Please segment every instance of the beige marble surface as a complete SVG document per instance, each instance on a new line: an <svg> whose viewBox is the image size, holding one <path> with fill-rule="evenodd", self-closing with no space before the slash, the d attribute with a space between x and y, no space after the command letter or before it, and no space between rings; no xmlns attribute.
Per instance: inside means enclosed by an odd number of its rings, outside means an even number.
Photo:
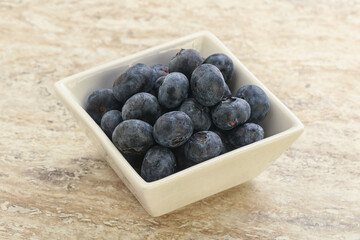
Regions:
<svg viewBox="0 0 360 240"><path fill-rule="evenodd" d="M360 239L360 1L260 1L155 1L151 3L142 1L44 1L0 0L0 239L274 239L278 240L299 239ZM150 217L96 151L54 93L53 83L65 77L92 67L200 30L210 30L276 95L303 121L306 127L304 134L267 170L254 180L183 208L173 213L157 218Z"/></svg>

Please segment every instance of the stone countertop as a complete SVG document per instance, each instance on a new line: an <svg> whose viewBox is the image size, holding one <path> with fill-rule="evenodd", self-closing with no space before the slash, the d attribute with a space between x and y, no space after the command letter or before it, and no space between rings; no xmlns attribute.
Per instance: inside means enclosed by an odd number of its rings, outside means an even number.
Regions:
<svg viewBox="0 0 360 240"><path fill-rule="evenodd" d="M0 239L245 239L360 239L360 15L360 1L266 1L155 1L54 1L6 0L0 2L0 202ZM52 86L56 81L89 68L201 30L210 30L281 100L301 119L305 126L305 132L280 158L258 177L246 183L210 197L158 218L150 217L98 153L55 94Z"/></svg>

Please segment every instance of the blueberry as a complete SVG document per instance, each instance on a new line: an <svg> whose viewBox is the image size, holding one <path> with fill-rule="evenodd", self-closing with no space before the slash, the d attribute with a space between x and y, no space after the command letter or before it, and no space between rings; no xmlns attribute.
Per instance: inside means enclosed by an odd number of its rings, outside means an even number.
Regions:
<svg viewBox="0 0 360 240"><path fill-rule="evenodd" d="M226 98L232 97L232 93L230 89L229 90L229 86L225 83L224 88L224 92L223 97L228 97Z"/></svg>
<svg viewBox="0 0 360 240"><path fill-rule="evenodd" d="M215 65L221 72L224 78L225 82L229 84L232 78L234 70L234 65L232 60L231 59L231 58L224 54L220 53L210 55L208 58L205 59L204 63Z"/></svg>
<svg viewBox="0 0 360 240"><path fill-rule="evenodd" d="M119 78L114 81L113 87L114 95L117 100L122 103L125 103L126 100L136 93L141 92L149 92L152 88L152 84L151 79L153 70L145 64L139 63L130 68L122 74L121 74Z"/></svg>
<svg viewBox="0 0 360 240"><path fill-rule="evenodd" d="M176 166L176 162L175 157L171 150L167 148L158 145L149 149L146 154L143 161L141 169L141 176L145 181L150 182L155 181L168 176L174 173Z"/></svg>
<svg viewBox="0 0 360 240"><path fill-rule="evenodd" d="M185 143L184 147L184 151L186 158L194 162L199 163L215 157L219 155L223 152L224 147L220 137L215 133L211 131L201 131L192 135L190 139Z"/></svg>
<svg viewBox="0 0 360 240"><path fill-rule="evenodd" d="M185 112L191 119L193 124L194 130L195 131L204 131L209 129L211 125L211 120L209 111L208 107L206 107L198 103L195 99L191 98L187 98L182 104L179 109L179 111Z"/></svg>
<svg viewBox="0 0 360 240"><path fill-rule="evenodd" d="M152 135L153 127L149 124L143 121L139 120L131 119L133 120L126 120L120 123L115 129L112 136L112 140L115 146L116 146L129 162L137 161L141 163L142 158L150 147L154 144L154 140Z"/></svg>
<svg viewBox="0 0 360 240"><path fill-rule="evenodd" d="M189 86L189 82L187 78L184 74L177 72L173 72L166 76L162 84L159 89L158 96L159 103L163 106L167 108L172 109L178 107L187 97Z"/></svg>
<svg viewBox="0 0 360 240"><path fill-rule="evenodd" d="M193 49L181 49L171 61L170 60L169 67L169 72L180 72L184 74L188 79L190 79L192 72L203 62L203 58L201 56L199 52Z"/></svg>
<svg viewBox="0 0 360 240"><path fill-rule="evenodd" d="M177 168L177 171L180 171L190 167L196 165L197 163L190 160L185 157L184 148L185 145L181 145L180 147L173 149L175 155Z"/></svg>
<svg viewBox="0 0 360 240"><path fill-rule="evenodd" d="M193 95L196 100L201 104L205 106L212 106L220 102L224 95L225 83L222 75L219 69L213 65L209 64L202 64L194 70L190 81L191 89Z"/></svg>
<svg viewBox="0 0 360 240"><path fill-rule="evenodd" d="M245 123L249 119L251 111L249 104L245 100L235 97L230 98L225 98L212 109L211 114L213 123L219 128L223 130L229 130L234 128L240 124Z"/></svg>
<svg viewBox="0 0 360 240"><path fill-rule="evenodd" d="M259 125L254 123L246 123L244 124L239 126L231 131L229 131L228 136L229 141L235 149L255 142L263 139L264 137L264 132L263 128Z"/></svg>
<svg viewBox="0 0 360 240"><path fill-rule="evenodd" d="M108 111L116 109L121 109L122 104L115 99L113 92L111 89L101 89L95 91L89 96L87 100L85 109L88 114L92 117L95 122L99 125L101 124L101 119L104 114Z"/></svg>
<svg viewBox="0 0 360 240"><path fill-rule="evenodd" d="M251 114L249 119L248 122L258 123L262 121L266 116L270 108L270 103L268 98L265 92L259 87L255 85L245 85L238 90L235 96L241 98L245 100L249 103L251 110Z"/></svg>
<svg viewBox="0 0 360 240"><path fill-rule="evenodd" d="M152 125L154 124L157 119L161 115L161 111L160 106L156 97L148 93L142 92L134 95L127 100L124 105L122 109L122 118L125 120L134 119L138 119L146 122Z"/></svg>
<svg viewBox="0 0 360 240"><path fill-rule="evenodd" d="M174 148L180 146L186 142L191 136L193 132L193 125L191 120L189 116L183 112L179 111L173 111L164 114L158 118L154 126L153 133L154 138L157 143L165 147Z"/></svg>
<svg viewBox="0 0 360 240"><path fill-rule="evenodd" d="M227 133L230 131L225 131L218 129L212 129L211 131L215 132L221 139L224 147L223 152L224 153L229 152L233 150L234 150L234 148L230 142L228 138Z"/></svg>
<svg viewBox="0 0 360 240"><path fill-rule="evenodd" d="M152 67L152 73L151 80L153 85L154 85L156 80L161 77L169 74L169 70L167 65L163 64L157 64L153 66Z"/></svg>
<svg viewBox="0 0 360 240"><path fill-rule="evenodd" d="M154 83L153 89L152 90L152 94L157 97L158 95L159 89L160 87L163 83L166 76L162 76L157 79L156 80Z"/></svg>
<svg viewBox="0 0 360 240"><path fill-rule="evenodd" d="M117 110L110 110L104 114L101 120L101 124L100 125L105 134L111 139L112 138L112 134L117 125L123 121L121 111Z"/></svg>

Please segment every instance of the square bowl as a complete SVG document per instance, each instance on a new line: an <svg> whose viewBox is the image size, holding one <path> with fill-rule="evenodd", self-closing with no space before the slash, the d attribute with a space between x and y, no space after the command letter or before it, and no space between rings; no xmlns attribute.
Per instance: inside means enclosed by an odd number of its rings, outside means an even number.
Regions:
<svg viewBox="0 0 360 240"><path fill-rule="evenodd" d="M212 33L204 31L181 38L88 70L66 78L55 83L55 90L63 103L75 118L118 176L138 200L146 211L154 217L165 214L202 199L245 182L259 175L295 141L303 131L304 127L300 120L248 70ZM232 59L234 64L234 73L231 87L232 93L242 86L248 84L253 84L262 88L268 96L271 106L267 116L260 125L264 128L265 136L263 140L254 143L234 150L181 171L162 179L149 183L143 180L139 174L134 170L101 129L92 119L84 109L88 97L93 91L103 88L112 88L112 84L119 75L131 66L140 62L151 66L158 63L168 64L170 60L182 48L192 48L198 50L202 56L206 57L214 53L224 53Z"/></svg>

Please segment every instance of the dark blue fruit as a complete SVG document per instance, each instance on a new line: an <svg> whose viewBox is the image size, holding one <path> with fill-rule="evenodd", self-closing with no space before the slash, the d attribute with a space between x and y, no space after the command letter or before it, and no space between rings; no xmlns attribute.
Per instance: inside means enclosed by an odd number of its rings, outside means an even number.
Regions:
<svg viewBox="0 0 360 240"><path fill-rule="evenodd" d="M186 142L191 136L193 132L193 125L191 120L189 116L183 112L179 111L173 111L164 114L158 118L154 126L153 133L154 138L157 143L165 147L175 148L180 146Z"/></svg>
<svg viewBox="0 0 360 240"><path fill-rule="evenodd" d="M262 121L266 116L270 108L270 103L268 98L265 92L259 87L255 85L245 85L238 90L235 96L241 98L245 100L249 103L251 110L251 114L249 119L248 122L258 123Z"/></svg>
<svg viewBox="0 0 360 240"><path fill-rule="evenodd" d="M173 72L166 76L162 84L159 88L158 95L158 99L160 104L165 107L171 109L178 107L187 97L188 96L189 82L187 78L184 74L177 72Z"/></svg>
<svg viewBox="0 0 360 240"><path fill-rule="evenodd" d="M152 125L154 124L157 119L161 114L161 110L157 98L149 93L142 92L134 95L129 98L125 103L122 109L122 118L125 120L134 119L138 119L146 122Z"/></svg>
<svg viewBox="0 0 360 240"><path fill-rule="evenodd" d="M199 163L215 157L219 155L224 151L224 147L220 137L215 133L211 131L201 131L192 135L192 137L185 143L184 147L184 151L186 158L194 162Z"/></svg>
<svg viewBox="0 0 360 240"><path fill-rule="evenodd" d="M261 126L254 123L246 123L242 125L241 125L234 129L228 132L228 139L234 148L238 148L255 142L263 139L264 137L264 131L262 127Z"/></svg>
<svg viewBox="0 0 360 240"><path fill-rule="evenodd" d="M175 155L177 168L177 171L180 171L195 165L199 163L197 163L192 161L186 158L184 151L184 146L186 145L183 145L173 150Z"/></svg>
<svg viewBox="0 0 360 240"><path fill-rule="evenodd" d="M181 49L170 62L169 65L169 72L180 72L184 74L189 80L190 78L192 73L198 66L202 64L203 60L199 52L193 49Z"/></svg>
<svg viewBox="0 0 360 240"><path fill-rule="evenodd" d="M240 98L234 97L229 98L225 98L213 108L211 112L212 120L215 126L223 130L229 130L234 128L240 124L245 123L249 119L251 111L249 104L244 100Z"/></svg>
<svg viewBox="0 0 360 240"><path fill-rule="evenodd" d="M120 123L115 129L112 136L112 140L114 144L125 156L125 158L138 159L141 161L143 157L149 148L154 144L154 140L152 135L153 127L149 124L143 121L139 120L131 119L133 120L126 120Z"/></svg>
<svg viewBox="0 0 360 240"><path fill-rule="evenodd" d="M215 65L221 72L223 76L226 83L229 84L231 81L233 75L234 69L234 65L232 60L231 59L231 58L224 54L220 53L210 55L208 58L205 59L204 63Z"/></svg>
<svg viewBox="0 0 360 240"><path fill-rule="evenodd" d="M151 68L144 64L139 63L129 68L126 72L125 72L117 79L115 81L113 85L113 90L115 98L120 102L123 103L129 98L136 93L141 92L147 92L151 90L153 86L152 85L151 79L153 72Z"/></svg>
<svg viewBox="0 0 360 240"><path fill-rule="evenodd" d="M96 123L100 125L102 116L108 111L116 109L121 109L122 105L120 102L118 102L114 96L113 91L110 89L102 89L94 91L87 99L85 110L91 116Z"/></svg>
<svg viewBox="0 0 360 240"><path fill-rule="evenodd" d="M193 73L190 82L191 90L194 97L199 103L205 106L213 106L222 100L224 93L225 87L225 83L222 75L219 69L213 65L209 64L203 64L196 68Z"/></svg>
<svg viewBox="0 0 360 240"><path fill-rule="evenodd" d="M175 157L171 150L167 148L158 145L149 149L146 154L143 161L141 169L141 176L145 181L150 182L155 181L168 176L174 173L176 166L176 162Z"/></svg>
<svg viewBox="0 0 360 240"><path fill-rule="evenodd" d="M157 79L156 80L154 83L153 89L152 90L152 94L157 97L158 95L159 89L160 87L163 83L166 76L162 76Z"/></svg>
<svg viewBox="0 0 360 240"><path fill-rule="evenodd" d="M226 153L231 151L235 149L234 148L228 139L227 132L229 132L230 131L225 131L218 129L212 129L211 131L215 132L221 139L224 147L224 149L223 153Z"/></svg>
<svg viewBox="0 0 360 240"><path fill-rule="evenodd" d="M153 72L151 78L152 84L154 85L156 80L161 77L169 74L169 70L167 65L163 64L157 64L151 67Z"/></svg>
<svg viewBox="0 0 360 240"><path fill-rule="evenodd" d="M226 98L232 97L232 93L231 90L230 90L228 85L226 83L224 86L224 92L223 97L228 97Z"/></svg>
<svg viewBox="0 0 360 240"><path fill-rule="evenodd" d="M112 134L117 125L123 121L121 111L117 110L110 110L104 114L101 120L101 124L100 125L105 134L111 139L112 138Z"/></svg>
<svg viewBox="0 0 360 240"><path fill-rule="evenodd" d="M204 131L209 129L211 125L211 120L209 111L208 107L206 107L200 104L193 98L187 98L182 104L179 109L179 111L185 112L191 119L193 124L194 130L195 131Z"/></svg>

